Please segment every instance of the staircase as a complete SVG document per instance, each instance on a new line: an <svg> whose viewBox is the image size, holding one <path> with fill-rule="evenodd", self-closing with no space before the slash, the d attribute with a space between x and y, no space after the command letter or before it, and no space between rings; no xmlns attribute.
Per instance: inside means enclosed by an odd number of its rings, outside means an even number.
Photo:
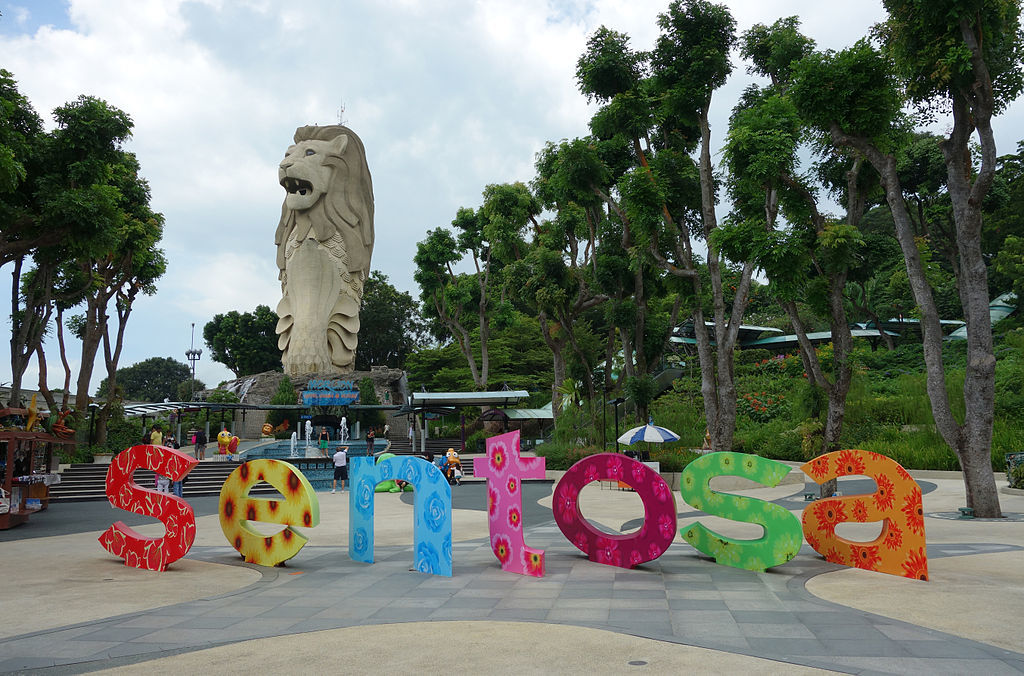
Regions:
<svg viewBox="0 0 1024 676"><path fill-rule="evenodd" d="M449 448L453 448L461 453L461 439L454 439L440 438L436 439L428 438L426 442L426 450L433 453L436 456L444 454ZM420 453L422 441L418 438L416 440L415 449L412 448L410 441L407 437L393 437L391 440L391 445L388 451L397 455L409 455L415 453ZM377 451L380 447L378 441Z"/></svg>
<svg viewBox="0 0 1024 676"><path fill-rule="evenodd" d="M61 474L61 483L50 486L50 503L94 500L106 500L105 481L109 465L97 464L74 464ZM184 494L189 497L219 495L222 485L230 474L241 463L228 461L201 462L188 474L184 488ZM151 470L140 469L135 472L135 482L145 488L155 488L155 475ZM253 494L278 492L271 485L263 483L253 487L250 492Z"/></svg>

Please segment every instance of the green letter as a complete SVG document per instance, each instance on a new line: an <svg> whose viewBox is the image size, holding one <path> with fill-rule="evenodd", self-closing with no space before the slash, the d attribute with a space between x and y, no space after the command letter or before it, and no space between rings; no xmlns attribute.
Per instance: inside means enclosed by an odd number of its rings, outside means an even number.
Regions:
<svg viewBox="0 0 1024 676"><path fill-rule="evenodd" d="M801 547L803 538L799 520L785 508L762 500L712 491L709 486L710 479L716 476L740 476L770 487L776 486L790 471L790 467L780 462L748 454L729 452L719 452L706 455L690 463L683 472L680 489L683 499L693 507L708 514L733 520L758 524L764 528L764 534L756 540L735 540L719 535L696 521L680 533L696 550L714 558L718 563L738 568L761 572L770 567L784 563L795 557Z"/></svg>

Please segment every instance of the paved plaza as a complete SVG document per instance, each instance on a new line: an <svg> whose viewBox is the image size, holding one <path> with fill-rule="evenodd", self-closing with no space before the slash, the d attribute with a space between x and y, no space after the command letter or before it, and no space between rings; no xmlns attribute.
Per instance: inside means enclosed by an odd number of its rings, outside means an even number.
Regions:
<svg viewBox="0 0 1024 676"><path fill-rule="evenodd" d="M918 473L925 492L930 583L844 568L826 562L805 545L797 559L762 574L730 568L702 557L679 537L663 557L630 571L590 562L561 535L550 510L552 483L524 484L526 542L546 551L546 577L538 579L501 572L488 544L483 483L467 483L453 489L453 578L412 573L411 495L377 494L376 564L356 563L347 557L347 494L320 493L321 525L307 532L311 542L283 568L245 565L220 534L215 498L196 498L198 536L189 555L162 574L126 568L101 549L95 538L114 519L145 521L98 503L56 504L20 528L0 534L0 561L9 585L0 626L0 672L80 673L94 671L165 673L203 669L213 673L263 670L384 672L599 673L688 669L709 672L810 673L822 670L849 673L1024 673L1024 633L1018 629L1024 601L1024 521L966 522L943 517L962 504L963 485L953 473ZM643 508L635 494L591 486L581 496L582 511L594 522L613 531L637 527ZM760 528L709 517L691 509L676 496L681 528L696 519L733 537L757 537ZM803 508L801 483L743 492L781 504L797 513ZM870 540L879 525L850 524L844 536ZM1000 495L1006 512L1024 513L1024 495ZM840 483L846 495L866 487L853 480ZM140 526L145 535L159 535L161 525Z"/></svg>

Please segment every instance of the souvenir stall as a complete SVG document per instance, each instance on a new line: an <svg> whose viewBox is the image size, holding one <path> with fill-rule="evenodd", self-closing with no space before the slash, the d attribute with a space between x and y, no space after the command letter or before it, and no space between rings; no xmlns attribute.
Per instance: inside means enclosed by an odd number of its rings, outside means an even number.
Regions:
<svg viewBox="0 0 1024 676"><path fill-rule="evenodd" d="M60 475L54 471L53 454L55 445L74 445L74 440L59 437L42 430L36 423L36 418L30 409L0 409L0 474L2 478L0 498L0 530L6 530L27 521L32 513L46 509L49 501L49 486L60 481Z"/></svg>

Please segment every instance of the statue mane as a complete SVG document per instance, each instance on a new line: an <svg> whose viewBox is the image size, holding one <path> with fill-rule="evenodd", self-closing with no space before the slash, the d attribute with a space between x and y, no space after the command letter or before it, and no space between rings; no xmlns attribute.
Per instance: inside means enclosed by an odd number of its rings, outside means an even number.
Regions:
<svg viewBox="0 0 1024 676"><path fill-rule="evenodd" d="M323 163L333 168L328 192L309 210L312 223L310 230L318 242L325 243L337 233L345 243L348 255L347 268L350 273L361 273L362 280L368 277L374 240L374 205L372 183L363 143L353 131L343 125L321 126L304 126L296 130L293 140L296 144L305 141L330 141L342 135L349 137L343 154L328 156ZM296 226L296 213L283 203L280 220L275 235L277 250L277 263L282 277L285 269L285 248ZM308 233L298 233L304 239Z"/></svg>

